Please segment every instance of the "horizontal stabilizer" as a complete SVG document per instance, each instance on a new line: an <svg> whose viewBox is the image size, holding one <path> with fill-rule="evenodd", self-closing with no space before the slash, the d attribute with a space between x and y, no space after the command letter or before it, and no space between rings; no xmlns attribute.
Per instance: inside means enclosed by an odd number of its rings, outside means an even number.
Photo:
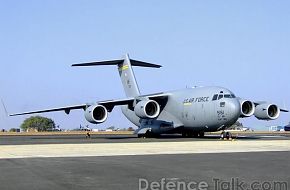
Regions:
<svg viewBox="0 0 290 190"><path fill-rule="evenodd" d="M72 65L73 67L78 66L92 66L109 65L119 65L123 63L125 61L122 59L118 60L111 60L107 61L91 62L87 63L75 64ZM131 65L134 66L144 67L159 68L163 66L155 64L154 64L141 61L130 59Z"/></svg>
<svg viewBox="0 0 290 190"><path fill-rule="evenodd" d="M285 109L280 109L281 112L289 112L289 110Z"/></svg>

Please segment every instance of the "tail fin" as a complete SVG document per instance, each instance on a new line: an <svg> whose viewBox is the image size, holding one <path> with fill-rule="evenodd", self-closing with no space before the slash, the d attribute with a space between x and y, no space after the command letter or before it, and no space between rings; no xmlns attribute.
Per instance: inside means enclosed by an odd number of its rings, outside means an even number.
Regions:
<svg viewBox="0 0 290 190"><path fill-rule="evenodd" d="M144 62L136 60L130 59L128 54L126 54L124 58L125 59L118 60L114 60L95 62L78 64L74 64L71 66L91 66L110 65L117 65L120 77L125 91L127 97L135 97L140 95L139 87L138 86L132 67L133 66L159 68L163 66L159 65Z"/></svg>

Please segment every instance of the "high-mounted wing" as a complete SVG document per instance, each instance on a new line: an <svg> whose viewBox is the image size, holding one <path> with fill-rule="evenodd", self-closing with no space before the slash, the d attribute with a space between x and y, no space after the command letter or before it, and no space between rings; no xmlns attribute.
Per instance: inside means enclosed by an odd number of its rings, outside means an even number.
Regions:
<svg viewBox="0 0 290 190"><path fill-rule="evenodd" d="M148 98L148 99L156 101L160 106L160 110L162 111L166 105L168 101L168 99L170 95L169 93L165 93L161 92L162 93L157 93L144 95L137 97L137 99L140 98Z"/></svg>
<svg viewBox="0 0 290 190"><path fill-rule="evenodd" d="M254 102L255 106L263 104L267 104L269 102L263 101L256 101L258 102ZM289 112L289 110L285 109L279 108L281 112Z"/></svg>
<svg viewBox="0 0 290 190"><path fill-rule="evenodd" d="M284 109L280 109L281 112L289 112L289 110Z"/></svg>
<svg viewBox="0 0 290 190"><path fill-rule="evenodd" d="M127 105L130 106L128 107L133 109L134 103L134 101L139 99L142 98L147 98L151 100L154 100L160 104L161 110L166 105L168 98L169 94L162 93L158 93L154 94L151 94L139 96L135 98L128 98L124 99L114 100L101 101L97 102L97 104L105 106L110 113L115 106L123 105Z"/></svg>
<svg viewBox="0 0 290 190"><path fill-rule="evenodd" d="M95 104L93 103L89 104L84 104L69 106L55 108L49 109L40 110L36 111L27 112L11 114L8 116L15 116L33 114L39 113L54 112L61 111L65 111L66 114L69 114L71 110L81 109L85 110L90 106L94 105ZM114 106L121 105L127 105L133 103L134 99L132 98L128 98L130 99L111 100L106 101L102 101L95 103L96 104L102 105L106 107L110 113L114 107Z"/></svg>
<svg viewBox="0 0 290 190"><path fill-rule="evenodd" d="M14 116L25 115L38 113L53 112L61 111L65 111L65 113L70 114L68 113L72 110L79 109L84 109L84 110L90 105L86 104L83 104L79 105L69 106L56 108L48 109L41 110L28 112L18 113L8 115L10 116Z"/></svg>
<svg viewBox="0 0 290 190"><path fill-rule="evenodd" d="M113 100L101 101L97 102L97 104L105 106L108 111L111 112L115 106L123 105L127 105L132 106L134 102L134 98L126 98L128 99Z"/></svg>
<svg viewBox="0 0 290 190"><path fill-rule="evenodd" d="M105 106L108 111L111 112L115 106L124 105L128 105L129 107L133 107L134 102L135 98L125 98L127 99L111 100L101 101L94 103L69 106L54 108L41 110L26 112L11 114L8 116L16 116L33 114L40 113L55 112L59 111L63 111L67 114L69 114L71 110L75 110L80 109L86 110L89 106L95 105L93 104L101 105ZM156 101L160 104L161 108L165 106L169 95L167 94L161 93L158 93L154 94L150 94L138 97L136 97L136 99L141 98L148 98Z"/></svg>

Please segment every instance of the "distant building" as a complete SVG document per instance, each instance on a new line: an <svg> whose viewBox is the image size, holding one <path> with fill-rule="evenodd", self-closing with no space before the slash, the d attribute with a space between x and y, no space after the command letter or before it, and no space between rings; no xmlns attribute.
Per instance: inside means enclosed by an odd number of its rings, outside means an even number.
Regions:
<svg viewBox="0 0 290 190"><path fill-rule="evenodd" d="M8 131L11 132L15 132L20 133L21 131L21 129L19 128L12 128Z"/></svg>
<svg viewBox="0 0 290 190"><path fill-rule="evenodd" d="M269 129L269 131L284 131L284 127L280 126L270 126Z"/></svg>

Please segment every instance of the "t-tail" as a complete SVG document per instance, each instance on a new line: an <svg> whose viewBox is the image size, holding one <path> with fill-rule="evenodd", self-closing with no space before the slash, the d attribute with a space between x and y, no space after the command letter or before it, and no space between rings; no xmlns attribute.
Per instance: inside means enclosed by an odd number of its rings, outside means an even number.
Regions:
<svg viewBox="0 0 290 190"><path fill-rule="evenodd" d="M159 68L163 66L155 64L154 64L136 60L130 59L128 54L126 54L123 59L113 60L95 62L76 64L71 65L74 66L90 66L111 65L117 65L119 73L122 83L125 93L127 97L136 97L140 95L140 91L133 71L132 66L146 67Z"/></svg>

